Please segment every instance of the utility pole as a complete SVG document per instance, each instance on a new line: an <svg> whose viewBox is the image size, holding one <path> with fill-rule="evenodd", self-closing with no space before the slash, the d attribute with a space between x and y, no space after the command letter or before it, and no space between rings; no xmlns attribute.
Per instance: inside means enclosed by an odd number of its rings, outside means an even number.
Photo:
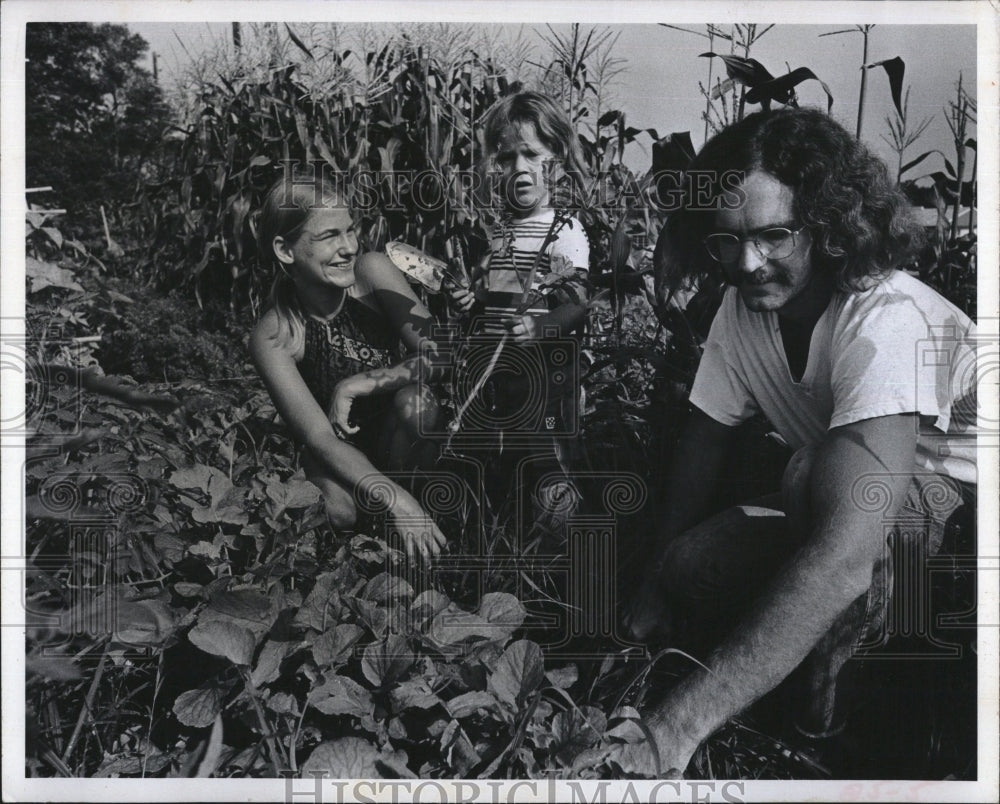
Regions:
<svg viewBox="0 0 1000 804"><path fill-rule="evenodd" d="M153 74L154 82L158 82L158 55L155 51L152 54L152 60Z"/></svg>
<svg viewBox="0 0 1000 804"><path fill-rule="evenodd" d="M242 42L241 37L241 27L239 22L232 22L232 35L234 47L236 51L240 51Z"/></svg>
<svg viewBox="0 0 1000 804"><path fill-rule="evenodd" d="M863 36L863 52L861 74L861 79L857 120L856 139L861 139L864 114L864 106L866 94L868 72L869 44L869 32L872 26L870 25L858 26Z"/></svg>

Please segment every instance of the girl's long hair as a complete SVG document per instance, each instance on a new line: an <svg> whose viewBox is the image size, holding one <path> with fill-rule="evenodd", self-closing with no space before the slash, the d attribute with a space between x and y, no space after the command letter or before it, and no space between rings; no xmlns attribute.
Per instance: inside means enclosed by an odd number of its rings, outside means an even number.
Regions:
<svg viewBox="0 0 1000 804"><path fill-rule="evenodd" d="M576 133L566 113L552 98L533 91L525 91L506 96L497 102L484 117L484 142L489 159L484 166L488 178L492 173L493 160L499 150L502 133L510 126L533 125L539 139L561 162L564 171L582 199L586 190L585 178L587 171Z"/></svg>
<svg viewBox="0 0 1000 804"><path fill-rule="evenodd" d="M346 196L333 182L325 179L318 165L314 174L300 174L290 170L273 184L266 194L257 221L257 241L260 265L270 267L275 273L268 301L268 309L273 309L277 317L278 328L273 336L283 345L291 344L294 351L298 349L304 338L306 316L287 268L278 259L274 250L274 239L280 237L293 244L296 242L313 209L347 206Z"/></svg>

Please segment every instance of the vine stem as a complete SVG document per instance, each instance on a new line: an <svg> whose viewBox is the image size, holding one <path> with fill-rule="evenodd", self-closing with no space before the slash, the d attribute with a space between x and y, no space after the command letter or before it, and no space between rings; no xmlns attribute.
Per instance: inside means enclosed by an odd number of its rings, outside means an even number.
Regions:
<svg viewBox="0 0 1000 804"><path fill-rule="evenodd" d="M109 642L105 642L105 647L91 683L70 739L62 758L62 762L67 766L78 741L87 717L91 713L93 702L102 679L108 654Z"/></svg>
<svg viewBox="0 0 1000 804"><path fill-rule="evenodd" d="M461 425L461 420L466 410L476 397L491 375L509 338L509 334L505 333L502 336L486 369L474 386L468 396L458 410L450 430L443 452L447 453L454 435L459 429Z"/></svg>
<svg viewBox="0 0 1000 804"><path fill-rule="evenodd" d="M288 752L288 758L290 767L293 773L298 773L296 754L296 748L299 736L306 712L309 706L308 697L304 704L290 741Z"/></svg>
<svg viewBox="0 0 1000 804"><path fill-rule="evenodd" d="M511 742L501 756L509 758L514 757L524 738L528 724L542 697L542 693L540 689L534 693L532 700L526 709L525 713L520 722L514 737Z"/></svg>
<svg viewBox="0 0 1000 804"><path fill-rule="evenodd" d="M280 769L279 765L281 757L265 714L255 693L248 673L241 668L241 674L246 685L246 689L254 708L260 726L271 757L272 768L276 778L280 776Z"/></svg>
<svg viewBox="0 0 1000 804"><path fill-rule="evenodd" d="M164 677L165 651L161 650L157 666L157 670L153 690L153 697L149 709L149 721L147 731L147 746L151 745L155 714L156 703L163 684ZM145 778L149 751L147 750L143 752L143 762L141 778Z"/></svg>

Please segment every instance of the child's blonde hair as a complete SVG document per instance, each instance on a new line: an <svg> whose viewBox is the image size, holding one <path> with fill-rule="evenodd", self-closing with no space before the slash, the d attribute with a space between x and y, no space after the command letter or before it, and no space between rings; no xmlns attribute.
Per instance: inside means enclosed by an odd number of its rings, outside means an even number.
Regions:
<svg viewBox="0 0 1000 804"><path fill-rule="evenodd" d="M278 329L274 336L282 345L291 343L294 350L301 343L305 332L305 315L291 276L283 264L278 260L274 250L274 240L280 237L292 244L296 242L313 210L340 207L349 209L346 194L333 182L326 179L317 166L314 173L289 171L274 183L265 195L257 222L257 242L261 267L272 267L275 274L269 298L269 308L275 311L278 321Z"/></svg>
<svg viewBox="0 0 1000 804"><path fill-rule="evenodd" d="M491 158L499 152L501 136L508 127L532 124L540 142L560 160L564 170L579 191L584 190L584 177L587 172L580 148L578 137L567 114L552 98L533 91L524 91L504 97L491 108L484 120L484 138L487 151Z"/></svg>

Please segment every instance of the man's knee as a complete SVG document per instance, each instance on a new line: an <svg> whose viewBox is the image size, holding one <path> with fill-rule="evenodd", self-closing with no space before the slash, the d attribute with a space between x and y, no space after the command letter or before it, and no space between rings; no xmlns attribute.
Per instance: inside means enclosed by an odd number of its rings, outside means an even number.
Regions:
<svg viewBox="0 0 1000 804"><path fill-rule="evenodd" d="M767 505L744 504L726 509L688 530L672 541L665 553L664 580L668 593L703 601L721 598L737 598L753 592L783 564L792 550L784 513Z"/></svg>
<svg viewBox="0 0 1000 804"><path fill-rule="evenodd" d="M325 510L330 526L336 529L346 529L351 528L355 525L357 518L357 511L353 502L344 491L343 494L332 498L328 495L324 495L325 501Z"/></svg>
<svg viewBox="0 0 1000 804"><path fill-rule="evenodd" d="M808 483L819 445L808 445L797 450L789 460L782 477L782 494L792 494L796 496L800 496L808 493Z"/></svg>
<svg viewBox="0 0 1000 804"><path fill-rule="evenodd" d="M700 598L704 592L704 576L711 558L707 554L703 543L689 532L674 539L667 548L663 556L662 563L663 568L660 576L665 594L677 599Z"/></svg>

